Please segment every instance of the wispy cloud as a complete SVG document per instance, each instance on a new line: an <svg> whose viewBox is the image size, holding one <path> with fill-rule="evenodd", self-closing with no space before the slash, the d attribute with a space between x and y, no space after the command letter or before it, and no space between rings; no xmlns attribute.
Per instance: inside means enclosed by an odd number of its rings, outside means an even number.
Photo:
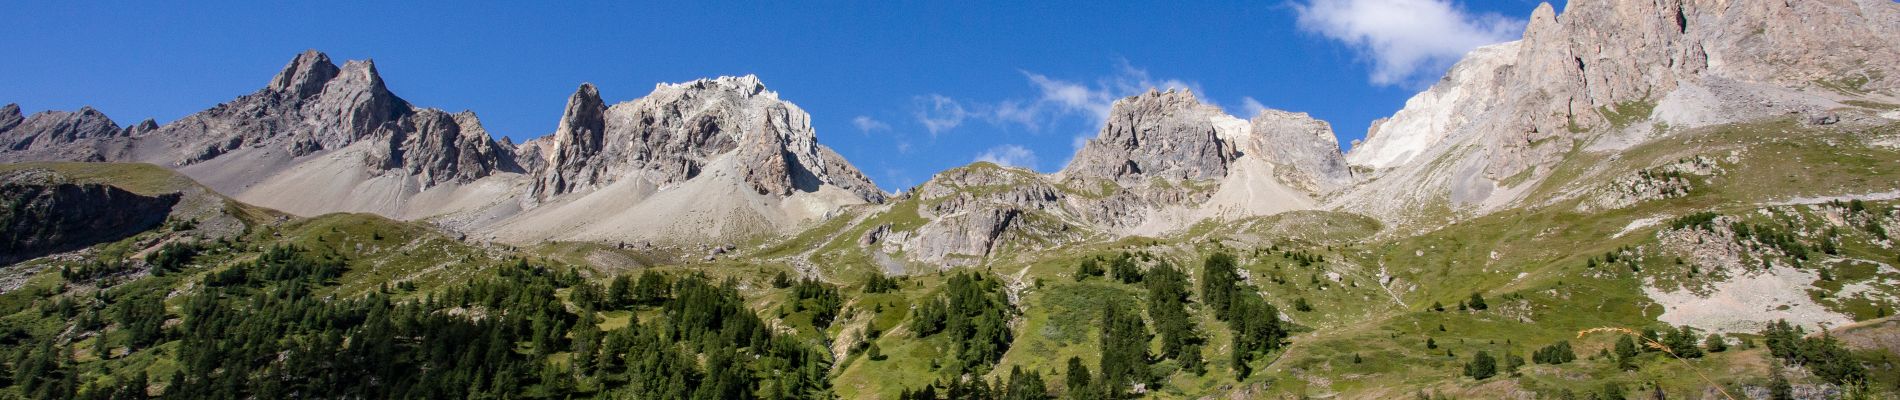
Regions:
<svg viewBox="0 0 1900 400"><path fill-rule="evenodd" d="M1018 126L1031 132L1039 132L1066 118L1084 118L1095 123L1105 121L1115 100L1150 90L1185 89L1203 93L1198 83L1179 79L1156 79L1145 69L1134 66L1125 60L1118 60L1114 74L1087 81L1062 79L1027 70L1019 71L1035 91L1035 96L991 101L961 100L937 94L919 96L915 102L917 121L934 135L955 128L972 119L999 125Z"/></svg>
<svg viewBox="0 0 1900 400"><path fill-rule="evenodd" d="M1250 119L1268 109L1267 107L1256 99L1249 97L1243 97L1241 107L1244 114L1237 116L1244 119Z"/></svg>
<svg viewBox="0 0 1900 400"><path fill-rule="evenodd" d="M976 156L974 161L995 163L999 165L1026 168L1033 170L1036 168L1037 158L1033 151L1022 146L1011 144L1005 144L990 148Z"/></svg>
<svg viewBox="0 0 1900 400"><path fill-rule="evenodd" d="M885 131L890 129L890 125L876 119L866 116L859 115L852 120L852 124L863 133L868 133L876 131Z"/></svg>
<svg viewBox="0 0 1900 400"><path fill-rule="evenodd" d="M939 94L931 94L916 98L917 109L915 115L917 119L933 137L943 132L954 128L962 124L971 115L959 101Z"/></svg>
<svg viewBox="0 0 1900 400"><path fill-rule="evenodd" d="M1294 4L1300 28L1346 44L1373 64L1370 82L1379 85L1414 85L1435 80L1440 73L1476 47L1518 39L1526 24L1525 20L1492 13L1474 13L1459 9L1449 0L1303 0Z"/></svg>

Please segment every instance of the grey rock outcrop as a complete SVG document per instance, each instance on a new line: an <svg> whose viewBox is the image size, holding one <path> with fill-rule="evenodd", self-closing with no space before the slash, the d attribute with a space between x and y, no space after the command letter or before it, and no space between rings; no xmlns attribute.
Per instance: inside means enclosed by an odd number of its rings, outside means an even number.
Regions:
<svg viewBox="0 0 1900 400"><path fill-rule="evenodd" d="M1156 178L1176 180L1212 180L1225 176L1230 162L1238 155L1233 147L1220 138L1211 119L1225 114L1218 108L1200 103L1191 92L1171 90L1164 92L1151 90L1144 94L1117 101L1112 107L1101 134L1096 138L1089 140L1062 172L1064 176L1083 179L1102 178L1128 185L1142 184L1145 179Z"/></svg>
<svg viewBox="0 0 1900 400"><path fill-rule="evenodd" d="M1048 177L1026 170L979 163L944 171L917 188L910 200L917 201L917 215L927 221L917 228L879 227L875 238L868 236L861 244L885 243L878 250L903 253L918 263L952 266L977 264L1008 249L1035 250L1093 238L1164 234L1210 218L1234 219L1314 207L1313 199L1352 184L1352 178L1329 125L1302 113L1267 110L1250 121L1236 118L1184 91L1152 91L1116 101L1099 136L1086 144L1064 170Z"/></svg>
<svg viewBox="0 0 1900 400"><path fill-rule="evenodd" d="M0 132L5 132L22 123L24 119L18 104L14 103L10 103L4 106L0 106Z"/></svg>
<svg viewBox="0 0 1900 400"><path fill-rule="evenodd" d="M632 176L663 186L675 184L698 177L716 158L732 156L742 179L761 195L783 196L817 190L820 185L832 185L847 190L866 202L882 202L885 195L857 170L830 149L818 144L807 113L770 91L754 75L658 85L650 95L633 101L605 106L593 85L584 85L570 98L558 129L546 143L538 146L547 162L533 193L538 198L591 190Z"/></svg>
<svg viewBox="0 0 1900 400"><path fill-rule="evenodd" d="M420 109L410 119L414 125L412 130L395 131L388 135L379 138L378 146L369 153L372 164L386 170L405 170L426 187L449 182L471 182L498 171L522 172L505 147L493 141L474 113L466 111L453 114L434 109Z"/></svg>
<svg viewBox="0 0 1900 400"><path fill-rule="evenodd" d="M1402 222L1422 207L1448 203L1461 215L1481 214L1515 204L1576 149L1605 149L1652 139L1652 121L1661 121L1676 129L1801 114L1842 106L1837 101L1858 97L1890 102L1900 84L1892 68L1900 63L1900 3L1876 0L1758 1L1687 0L1639 1L1575 0L1559 15L1549 3L1536 7L1521 41L1475 49L1441 81L1408 102L1405 109L1376 125L1347 158L1375 174L1328 206L1373 214L1388 222Z"/></svg>
<svg viewBox="0 0 1900 400"><path fill-rule="evenodd" d="M1251 140L1244 144L1242 151L1258 155L1279 167L1275 171L1281 181L1310 192L1324 194L1352 184L1353 176L1340 150L1336 135L1328 123L1314 118L1305 113L1298 113L1268 109L1250 119Z"/></svg>
<svg viewBox="0 0 1900 400"><path fill-rule="evenodd" d="M572 191L580 186L593 186L602 180L601 174L608 164L592 162L593 156L601 152L604 145L605 120L606 106L600 97L597 88L591 84L582 84L568 100L556 130L551 139L544 155L546 167L534 189L535 196L543 198Z"/></svg>
<svg viewBox="0 0 1900 400"><path fill-rule="evenodd" d="M15 152L44 151L70 146L86 145L94 141L120 136L123 132L119 126L104 114L90 107L83 107L76 111L43 111L21 119L18 104L10 104L0 111L0 148ZM79 160L88 162L90 156Z"/></svg>
<svg viewBox="0 0 1900 400"><path fill-rule="evenodd" d="M1504 84L1500 112L1519 116L1517 123L1492 123L1488 132L1491 163L1486 168L1487 175L1498 180L1538 166L1549 166L1578 139L1573 127L1601 127L1611 122L1606 113L1631 102L1652 101L1680 86L1709 76L1788 87L1809 86L1815 82L1881 77L1856 85L1859 90L1894 89L1900 83L1883 70L1900 63L1900 5L1887 1L1827 0L1785 2L1698 0L1636 1L1576 0L1559 16L1547 2L1534 11L1517 56L1517 68Z"/></svg>
<svg viewBox="0 0 1900 400"><path fill-rule="evenodd" d="M1032 171L980 162L941 172L919 187L913 197L918 203L917 213L928 222L910 232L891 234L892 227L882 226L875 229L876 238L867 236L867 246L885 237L897 237L897 243L887 242L884 248L905 250L912 260L940 266L971 266L1012 244L1046 246L1077 241L1084 237L1084 231L1074 226L1075 217L1068 207L1067 195L1049 182L1047 178Z"/></svg>

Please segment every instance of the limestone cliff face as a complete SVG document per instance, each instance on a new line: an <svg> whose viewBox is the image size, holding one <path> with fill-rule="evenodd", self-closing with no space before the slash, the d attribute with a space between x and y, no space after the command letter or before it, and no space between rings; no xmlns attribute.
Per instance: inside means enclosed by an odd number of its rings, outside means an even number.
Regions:
<svg viewBox="0 0 1900 400"><path fill-rule="evenodd" d="M658 85L650 95L636 100L605 107L596 89L586 84L570 98L559 127L545 147L547 164L533 192L539 198L593 189L624 179L644 179L663 187L697 178L717 158L733 156L744 181L760 195L787 196L797 192L810 192L825 184L840 187L868 202L881 202L884 195L867 178L828 148L818 144L807 113L791 103L782 100L753 75Z"/></svg>
<svg viewBox="0 0 1900 400"><path fill-rule="evenodd" d="M1900 88L1900 81L1884 78L1900 57L1900 5L1887 1L1824 0L1784 1L1670 0L1666 1L1573 0L1561 16L1546 2L1533 13L1505 91L1497 99L1504 112L1521 116L1516 124L1492 124L1488 175L1500 179L1537 166L1546 166L1578 139L1571 127L1597 127L1608 123L1605 112L1630 102L1657 100L1680 86L1706 79L1724 79L1789 87L1811 86L1814 82L1876 77L1860 87L1870 90Z"/></svg>
<svg viewBox="0 0 1900 400"><path fill-rule="evenodd" d="M1353 176L1340 150L1337 137L1330 125L1307 114L1268 109L1253 117L1249 122L1250 137L1240 146L1242 154L1253 154L1279 167L1274 170L1282 182L1315 194L1325 194L1353 184Z"/></svg>
<svg viewBox="0 0 1900 400"><path fill-rule="evenodd" d="M590 161L602 151L604 140L606 107L599 94L597 88L590 84L583 84L568 100L555 133L547 142L548 146L542 154L546 165L539 171L541 176L534 189L534 194L539 198L573 191L577 186L592 186L600 182L602 171L607 165Z"/></svg>
<svg viewBox="0 0 1900 400"><path fill-rule="evenodd" d="M1165 92L1152 91L1118 101L1113 105L1100 135L1086 144L1062 172L1064 176L1080 179L1106 179L1128 185L1139 185L1149 178L1180 180L1211 180L1226 176L1228 164L1237 156L1233 145L1220 139L1213 122L1215 117L1226 115L1219 108L1200 103L1191 92L1171 90Z"/></svg>
<svg viewBox="0 0 1900 400"><path fill-rule="evenodd" d="M1476 49L1435 86L1413 98L1401 112L1374 125L1366 140L1347 157L1355 164L1377 173L1334 205L1397 220L1424 206L1445 200L1457 210L1480 213L1514 203L1524 192L1501 182L1539 182L1572 150L1605 141L1646 141L1654 118L1676 128L1825 111L1854 96L1890 99L1900 82L1890 70L1900 63L1900 3L1861 0L1767 1L1686 0L1575 0L1559 16L1548 3L1534 10L1522 41ZM1697 114L1683 110L1719 110Z"/></svg>

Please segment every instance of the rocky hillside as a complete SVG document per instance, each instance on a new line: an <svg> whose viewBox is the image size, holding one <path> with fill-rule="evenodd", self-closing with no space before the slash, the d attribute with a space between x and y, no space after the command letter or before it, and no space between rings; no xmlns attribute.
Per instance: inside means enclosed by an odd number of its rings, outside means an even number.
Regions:
<svg viewBox="0 0 1900 400"><path fill-rule="evenodd" d="M1561 16L1547 3L1535 9L1523 40L1474 50L1439 83L1410 100L1402 111L1376 124L1348 157L1356 168L1369 171L1368 181L1329 203L1329 207L1371 214L1392 222L1425 222L1481 214L1527 203L1532 190L1577 151L1607 153L1697 127L1796 115L1817 125L1868 120L1894 102L1896 48L1900 48L1900 8L1890 1L1850 0L1787 2L1672 1L1648 2L1581 0L1572 2Z"/></svg>
<svg viewBox="0 0 1900 400"><path fill-rule="evenodd" d="M11 170L0 175L0 198L7 199L0 206L0 266L53 253L81 248L98 243L115 241L156 226L165 220L179 200L180 195L142 196L108 185L73 183L47 169Z"/></svg>
<svg viewBox="0 0 1900 400"><path fill-rule="evenodd" d="M786 240L790 243L824 239L842 247L825 246L836 254L799 253L794 262L818 262L828 258L867 258L891 272L982 264L1026 252L1039 251L1095 240L1174 234L1203 221L1227 221L1314 208L1320 199L1352 182L1329 125L1300 113L1266 110L1248 122L1202 102L1189 91L1152 91L1116 101L1098 137L1090 140L1064 170L1046 175L1027 170L982 163L946 170L891 204L855 218L841 231L824 231Z"/></svg>

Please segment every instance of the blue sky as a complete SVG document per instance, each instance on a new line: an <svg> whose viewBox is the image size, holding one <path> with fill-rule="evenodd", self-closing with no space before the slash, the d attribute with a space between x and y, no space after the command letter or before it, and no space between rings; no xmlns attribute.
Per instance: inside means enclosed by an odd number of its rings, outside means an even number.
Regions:
<svg viewBox="0 0 1900 400"><path fill-rule="evenodd" d="M1053 172L1069 161L1078 139L1095 136L1108 102L1153 86L1185 86L1244 119L1257 106L1310 113L1333 124L1343 143L1362 137L1371 120L1390 115L1471 46L1517 38L1536 2L1525 0L1271 0L1252 2L660 2L656 4L503 2L453 4L426 2L276 4L272 2L99 2L25 2L9 5L0 19L0 103L17 102L28 112L94 106L124 125L151 117L163 123L257 90L296 53L313 47L338 60L373 58L393 92L420 106L477 112L490 132L520 141L552 132L567 96L582 82L593 82L610 103L631 100L651 92L654 84L723 75L757 74L768 87L811 113L820 141L836 149L887 190L919 184L936 172L984 158Z"/></svg>

